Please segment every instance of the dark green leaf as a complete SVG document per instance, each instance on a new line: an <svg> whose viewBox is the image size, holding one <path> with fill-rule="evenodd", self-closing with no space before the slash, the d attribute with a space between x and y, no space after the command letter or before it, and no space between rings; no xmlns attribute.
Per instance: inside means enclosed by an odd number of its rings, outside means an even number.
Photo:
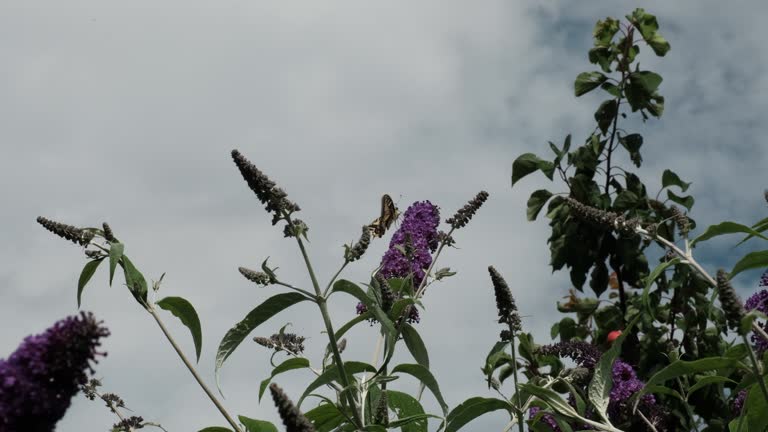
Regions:
<svg viewBox="0 0 768 432"><path fill-rule="evenodd" d="M527 203L527 219L531 221L535 220L543 207L552 196L553 194L547 190L541 189L533 192L529 199Z"/></svg>
<svg viewBox="0 0 768 432"><path fill-rule="evenodd" d="M665 188L671 186L679 186L682 192L688 191L687 190L692 183L690 182L683 182L676 173L668 169L665 169L662 175L662 187Z"/></svg>
<svg viewBox="0 0 768 432"><path fill-rule="evenodd" d="M768 402L759 385L754 383L749 391L745 402L744 413L746 413L749 431L765 431L768 425ZM768 377L763 377L764 383L768 384Z"/></svg>
<svg viewBox="0 0 768 432"><path fill-rule="evenodd" d="M447 414L448 406L444 400L441 393L437 382L429 370L423 366L418 364L401 364L394 367L391 374L400 373L408 374L416 378L420 381L434 394L440 405L444 414Z"/></svg>
<svg viewBox="0 0 768 432"><path fill-rule="evenodd" d="M424 414L424 410L418 400L407 394L397 391L391 390L387 390L388 397L387 399L389 407L393 410L399 419L405 419L417 415ZM401 427L401 432L427 432L428 421L425 419L406 424Z"/></svg>
<svg viewBox="0 0 768 432"><path fill-rule="evenodd" d="M689 243L692 248L696 243L707 240L720 235L739 233L747 233L753 236L759 237L765 240L768 240L768 238L751 228L744 225L728 221L726 221L719 224L708 227L705 232L694 239Z"/></svg>
<svg viewBox="0 0 768 432"><path fill-rule="evenodd" d="M512 187L518 181L524 177L540 169L548 178L552 179L552 175L554 171L554 164L548 161L544 161L534 154L530 153L525 153L517 158L513 163L512 168Z"/></svg>
<svg viewBox="0 0 768 432"><path fill-rule="evenodd" d="M640 317L638 314L628 325L607 351L602 355L598 364L595 368L593 377L588 388L588 397L600 417L604 419L608 418L607 410L610 398L610 393L613 385L612 370L613 363L621 351L621 345Z"/></svg>
<svg viewBox="0 0 768 432"><path fill-rule="evenodd" d="M147 302L147 296L148 286L145 278L128 258L127 256L123 255L121 262L124 272L124 276L129 290L137 301L144 306Z"/></svg>
<svg viewBox="0 0 768 432"><path fill-rule="evenodd" d="M411 325L406 323L403 327L402 332L403 338L409 351L410 351L417 363L428 369L429 367L429 358L427 350L422 339L416 330Z"/></svg>
<svg viewBox="0 0 768 432"><path fill-rule="evenodd" d="M394 325L387 315L373 299L369 296L357 285L347 280L342 279L335 282L333 286L332 292L343 292L351 295L364 303L368 310L372 312L375 317L383 326L388 334L394 334L395 330Z"/></svg>
<svg viewBox="0 0 768 432"><path fill-rule="evenodd" d="M95 260L89 261L83 268L79 277L78 284L77 298L78 308L80 307L81 303L81 298L82 292L84 288L92 277L100 264L104 258L100 258Z"/></svg>
<svg viewBox="0 0 768 432"><path fill-rule="evenodd" d="M612 99L611 100L607 100L602 103L597 110L594 115L595 120L598 122L598 126L603 134L607 133L608 129L618 114L618 106L616 100Z"/></svg>
<svg viewBox="0 0 768 432"><path fill-rule="evenodd" d="M520 388L524 391L540 399L549 405L555 411L560 414L570 418L579 418L578 414L575 409L568 404L558 393L548 388L539 387L530 383L520 384Z"/></svg>
<svg viewBox="0 0 768 432"><path fill-rule="evenodd" d="M346 418L336 405L332 403L324 403L305 413L305 415L313 424L317 432L330 432L346 421Z"/></svg>
<svg viewBox="0 0 768 432"><path fill-rule="evenodd" d="M643 137L639 134L628 134L630 135L620 136L619 139L620 144L627 150L633 163L636 167L640 167L642 163L642 157L639 152L641 147L643 143Z"/></svg>
<svg viewBox="0 0 768 432"><path fill-rule="evenodd" d="M442 417L431 414L418 414L412 416L396 419L398 420L393 420L389 422L388 428L392 429L405 426L406 425L424 420L431 418L436 418L440 419Z"/></svg>
<svg viewBox="0 0 768 432"><path fill-rule="evenodd" d="M605 82L608 78L601 73L596 71L594 72L584 72L579 74L576 79L574 84L575 96L578 97L591 91Z"/></svg>
<svg viewBox="0 0 768 432"><path fill-rule="evenodd" d="M651 94L656 91L663 80L660 75L650 71L640 71L638 72L634 72L630 74L630 80L640 86L649 94Z"/></svg>
<svg viewBox="0 0 768 432"><path fill-rule="evenodd" d="M305 398L316 389L334 381L341 381L340 374L337 366L335 364L328 368L307 387L296 405L300 406ZM372 365L362 362L350 361L348 362L344 362L344 371L349 375L365 372L376 372L376 369Z"/></svg>
<svg viewBox="0 0 768 432"><path fill-rule="evenodd" d="M308 298L302 294L294 292L278 294L269 298L246 315L246 317L229 330L221 341L217 351L215 371L216 382L219 389L219 371L226 360L246 337L257 327L281 311L302 301L308 300Z"/></svg>
<svg viewBox="0 0 768 432"><path fill-rule="evenodd" d="M456 432L468 423L484 414L498 410L512 410L509 401L493 398L473 397L466 400L452 410L446 417L447 426L444 432Z"/></svg>
<svg viewBox="0 0 768 432"><path fill-rule="evenodd" d="M695 384L688 389L688 397L697 390L704 387L712 384L716 384L728 382L735 384L737 384L736 382L728 378L723 376L713 375L708 375L710 376L705 376L698 379Z"/></svg>
<svg viewBox="0 0 768 432"><path fill-rule="evenodd" d="M651 316L655 316L650 300L650 288L664 271L669 267L678 264L681 259L676 257L672 260L660 263L645 280L645 285L642 296L643 302L646 312Z"/></svg>
<svg viewBox="0 0 768 432"><path fill-rule="evenodd" d="M116 267L123 255L124 249L124 243L115 242L110 244L109 259L110 268L109 271L109 283L111 287Z"/></svg>
<svg viewBox="0 0 768 432"><path fill-rule="evenodd" d="M679 204L683 206L690 211L695 201L693 196L686 196L682 197L677 195L670 190L667 190L667 195L670 200Z"/></svg>
<svg viewBox="0 0 768 432"><path fill-rule="evenodd" d="M275 376L288 371L297 369L308 368L310 367L309 359L304 358L289 358L272 370L270 377L261 382L259 390L259 400L260 402L267 387Z"/></svg>
<svg viewBox="0 0 768 432"><path fill-rule="evenodd" d="M195 348L197 361L199 362L202 344L202 337L201 324L198 316L192 304L182 297L167 297L157 302L161 308L170 312L175 316L180 319L183 324L189 329L192 335Z"/></svg>
<svg viewBox="0 0 768 432"><path fill-rule="evenodd" d="M279 432L276 426L270 422L259 420L253 419L243 416L238 416L239 421L245 426L246 432Z"/></svg>
<svg viewBox="0 0 768 432"><path fill-rule="evenodd" d="M751 252L740 259L734 266L729 275L731 279L741 272L750 269L768 267L768 249L763 251Z"/></svg>

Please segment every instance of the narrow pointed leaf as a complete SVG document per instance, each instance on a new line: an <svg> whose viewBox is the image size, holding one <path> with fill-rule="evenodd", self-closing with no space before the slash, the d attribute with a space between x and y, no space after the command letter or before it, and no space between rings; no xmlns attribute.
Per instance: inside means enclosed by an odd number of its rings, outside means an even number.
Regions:
<svg viewBox="0 0 768 432"><path fill-rule="evenodd" d="M387 390L388 396L388 402L389 408L393 410L399 419L404 419L419 415L424 414L423 408L419 401L413 397L405 393L393 390ZM428 423L427 419L420 419L401 426L401 432L427 432Z"/></svg>
<svg viewBox="0 0 768 432"><path fill-rule="evenodd" d="M269 378L265 379L260 383L259 394L259 400L260 402L266 389L274 377L280 374L291 370L309 368L310 366L309 360L305 358L290 358L285 361L273 369Z"/></svg>
<svg viewBox="0 0 768 432"><path fill-rule="evenodd" d="M143 275L135 266L127 256L123 255L121 262L122 268L123 266L125 280L129 290L137 301L143 306L147 301L147 296L148 286L146 280Z"/></svg>
<svg viewBox="0 0 768 432"><path fill-rule="evenodd" d="M341 381L338 367L335 365L329 368L312 382L305 390L298 402L296 407L300 407L304 399L312 393L316 389L322 386L330 383L334 381ZM376 368L369 364L361 362L351 361L347 362L344 362L344 369L347 374L351 375L364 372L376 372Z"/></svg>
<svg viewBox="0 0 768 432"><path fill-rule="evenodd" d="M394 367L391 374L400 373L404 373L413 376L424 384L433 394L439 403L444 414L447 414L448 406L443 397L440 391L439 386L436 380L429 370L423 366L418 364L401 364Z"/></svg>
<svg viewBox="0 0 768 432"><path fill-rule="evenodd" d="M738 233L746 233L754 237L759 237L765 240L768 240L768 238L757 231L747 226L733 222L728 221L715 225L709 226L704 233L698 236L690 242L690 246L692 247L699 242L707 240L722 235Z"/></svg>
<svg viewBox="0 0 768 432"><path fill-rule="evenodd" d="M473 397L463 402L452 410L446 417L447 426L445 432L456 432L468 423L484 414L498 410L510 410L511 406L509 402L504 400L493 398Z"/></svg>
<svg viewBox="0 0 768 432"><path fill-rule="evenodd" d="M403 338L408 349L410 351L417 363L428 369L429 367L429 358L427 350L422 339L414 327L406 323L403 328L402 332Z"/></svg>
<svg viewBox="0 0 768 432"><path fill-rule="evenodd" d="M103 258L89 261L83 268L79 277L78 284L77 298L78 308L80 307L81 303L81 298L82 292L84 288L92 277L100 264L103 260Z"/></svg>
<svg viewBox="0 0 768 432"><path fill-rule="evenodd" d="M117 242L116 243L110 243L109 260L110 267L109 272L109 284L111 287L115 271L118 264L123 255L124 249L124 244Z"/></svg>
<svg viewBox="0 0 768 432"><path fill-rule="evenodd" d="M747 270L757 268L763 268L768 267L768 250L764 250L750 253L746 255L737 262L729 275L731 279L741 272Z"/></svg>
<svg viewBox="0 0 768 432"><path fill-rule="evenodd" d="M384 311L357 285L347 280L339 280L333 284L333 292L344 292L355 297L363 303L373 313L375 318L381 323L389 334L395 334L395 329L393 324Z"/></svg>
<svg viewBox="0 0 768 432"><path fill-rule="evenodd" d="M276 314L293 305L309 299L301 293L292 292L274 295L248 313L246 317L229 330L221 341L217 351L215 370L216 383L220 391L219 380L219 371L227 359L239 345L253 330Z"/></svg>
<svg viewBox="0 0 768 432"><path fill-rule="evenodd" d="M245 426L245 432L279 432L276 426L270 422L261 420L253 419L243 416L238 416L239 421Z"/></svg>
<svg viewBox="0 0 768 432"><path fill-rule="evenodd" d="M199 362L202 344L202 337L201 324L198 316L192 304L182 297L167 297L156 303L162 308L170 312L179 319L190 331L194 342L197 361Z"/></svg>

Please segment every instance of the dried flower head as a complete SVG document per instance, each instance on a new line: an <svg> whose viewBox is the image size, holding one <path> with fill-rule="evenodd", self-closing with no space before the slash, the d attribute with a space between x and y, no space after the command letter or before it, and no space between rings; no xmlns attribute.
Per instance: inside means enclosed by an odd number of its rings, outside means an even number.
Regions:
<svg viewBox="0 0 768 432"><path fill-rule="evenodd" d="M95 235L89 231L69 225L61 223L42 217L37 217L37 222L49 231L57 235L58 236L71 241L82 246L87 246Z"/></svg>
<svg viewBox="0 0 768 432"><path fill-rule="evenodd" d="M104 222L103 225L104 238L108 241L111 242L117 242L117 240L111 228L108 224L108 223Z"/></svg>
<svg viewBox="0 0 768 432"><path fill-rule="evenodd" d="M765 189L764 192L764 198L767 203L768 203L768 189Z"/></svg>
<svg viewBox="0 0 768 432"><path fill-rule="evenodd" d="M687 216L683 214L681 210L676 206L671 206L670 210L672 214L672 217L676 224L681 235L686 236L690 230L691 226L690 221Z"/></svg>
<svg viewBox="0 0 768 432"><path fill-rule="evenodd" d="M277 384L273 383L269 386L275 405L277 406L279 414L286 428L286 432L315 432L315 429L310 422L291 401L283 391Z"/></svg>
<svg viewBox="0 0 768 432"><path fill-rule="evenodd" d="M131 432L135 429L142 429L145 425L144 420L141 416L133 416L126 418L117 423L113 424L113 430L127 432Z"/></svg>
<svg viewBox="0 0 768 432"><path fill-rule="evenodd" d="M449 234L443 231L439 231L437 235L437 239L439 243L443 243L447 246L452 247L455 243L455 241L452 236L448 235Z"/></svg>
<svg viewBox="0 0 768 432"><path fill-rule="evenodd" d="M246 279L259 285L266 286L270 285L273 282L267 273L259 272L243 267L239 267L238 270Z"/></svg>
<svg viewBox="0 0 768 432"><path fill-rule="evenodd" d="M281 189L237 150L233 150L231 154L233 159L241 174L247 183L250 189L254 192L261 203L266 205L266 211L274 214L272 223L275 224L287 215L300 210L299 206L287 199L287 194Z"/></svg>
<svg viewBox="0 0 768 432"><path fill-rule="evenodd" d="M761 276L758 286L763 287L764 287L768 286L768 270L766 270Z"/></svg>
<svg viewBox="0 0 768 432"><path fill-rule="evenodd" d="M93 372L91 362L96 363L96 357L105 354L96 350L100 345L100 339L109 335L109 331L89 313L83 312L79 315L69 317L58 322L41 334L27 337L12 355L4 360L0 360L0 431L52 431L57 423L64 415L70 404L71 399L87 380L87 372Z"/></svg>
<svg viewBox="0 0 768 432"><path fill-rule="evenodd" d="M280 334L274 334L268 338L260 337L254 337L254 341L263 346L268 348L273 349L277 352L284 350L294 354L298 354L304 351L304 347L303 343L305 338L292 333L284 333Z"/></svg>
<svg viewBox="0 0 768 432"><path fill-rule="evenodd" d="M541 346L537 349L537 353L543 355L553 355L561 358L566 357L571 359L576 362L579 366L590 369L593 369L601 357L601 353L597 347L589 343L582 341L575 341L564 341L553 344Z"/></svg>
<svg viewBox="0 0 768 432"><path fill-rule="evenodd" d="M309 229L305 222L299 219L294 219L285 225L283 233L285 238L294 237L302 237L307 238L307 233Z"/></svg>
<svg viewBox="0 0 768 432"><path fill-rule="evenodd" d="M516 304L509 287L503 278L493 266L489 266L488 268L494 289L499 319L498 323L505 323L509 325L512 332L521 331L521 321Z"/></svg>
<svg viewBox="0 0 768 432"><path fill-rule="evenodd" d="M722 269L718 270L716 278L718 291L718 296L727 321L729 326L733 330L739 330L741 320L745 314L744 308L741 301L736 293L729 280L727 273Z"/></svg>
<svg viewBox="0 0 768 432"><path fill-rule="evenodd" d="M471 200L454 214L454 216L445 221L455 229L461 228L467 225L474 215L488 198L489 194L485 191L481 191Z"/></svg>
<svg viewBox="0 0 768 432"><path fill-rule="evenodd" d="M568 196L565 200L567 204L571 209L576 217L580 219L598 226L612 229L623 235L633 235L636 228L640 226L640 220L636 218L627 219L623 216L616 213L595 208L584 204Z"/></svg>
<svg viewBox="0 0 768 432"><path fill-rule="evenodd" d="M371 238L371 234L370 230L368 226L363 226L361 236L357 243L351 246L345 244L345 252L344 257L347 262L353 262L361 258L367 249L370 244Z"/></svg>
<svg viewBox="0 0 768 432"><path fill-rule="evenodd" d="M98 259L103 258L107 255L105 255L99 250L85 250L85 254L87 258L92 259Z"/></svg>

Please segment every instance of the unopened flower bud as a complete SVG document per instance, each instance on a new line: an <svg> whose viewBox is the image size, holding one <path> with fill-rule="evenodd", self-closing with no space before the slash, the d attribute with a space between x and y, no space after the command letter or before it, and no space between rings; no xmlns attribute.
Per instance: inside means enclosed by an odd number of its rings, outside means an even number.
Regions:
<svg viewBox="0 0 768 432"><path fill-rule="evenodd" d="M727 273L721 268L717 273L716 281L717 281L718 296L727 321L729 326L733 330L738 330L740 327L741 319L745 316L745 311L741 302L730 282Z"/></svg>
<svg viewBox="0 0 768 432"><path fill-rule="evenodd" d="M315 429L310 422L291 401L283 391L277 384L273 383L269 386L275 405L277 406L279 414L286 428L286 432L315 432Z"/></svg>
<svg viewBox="0 0 768 432"><path fill-rule="evenodd" d="M349 262L355 261L361 258L367 249L370 243L371 239L371 235L370 230L367 226L363 226L361 236L357 243L352 246L345 245L345 260Z"/></svg>
<svg viewBox="0 0 768 432"><path fill-rule="evenodd" d="M256 283L257 285L268 286L272 282L267 274L262 272L258 272L244 267L239 267L238 269L241 274L247 279L252 282Z"/></svg>
<svg viewBox="0 0 768 432"><path fill-rule="evenodd" d="M66 224L56 222L43 217L38 217L36 221L49 231L57 235L58 236L71 241L82 246L87 246L95 235L92 232Z"/></svg>
<svg viewBox="0 0 768 432"><path fill-rule="evenodd" d="M509 287L501 275L496 271L494 267L490 266L488 268L494 289L499 317L499 323L509 323L511 332L521 331L521 322L515 301L512 295Z"/></svg>
<svg viewBox="0 0 768 432"><path fill-rule="evenodd" d="M475 198L470 201L463 207L456 212L453 216L445 221L449 224L455 229L461 228L467 225L470 220L487 199L489 195L486 191L482 191L477 194Z"/></svg>

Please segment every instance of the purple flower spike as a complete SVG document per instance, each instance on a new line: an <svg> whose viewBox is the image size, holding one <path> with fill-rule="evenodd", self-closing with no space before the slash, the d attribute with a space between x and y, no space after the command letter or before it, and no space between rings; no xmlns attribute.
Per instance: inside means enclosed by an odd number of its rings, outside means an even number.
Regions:
<svg viewBox="0 0 768 432"><path fill-rule="evenodd" d="M406 277L413 272L413 283L417 286L422 282L425 275L425 271L432 263L431 253L436 250L438 243L437 227L440 221L438 208L428 201L414 202L404 213L402 223L391 239L389 249L382 258L382 268L379 274L385 278ZM410 260L401 249L407 247L409 237L412 249Z"/></svg>
<svg viewBox="0 0 768 432"><path fill-rule="evenodd" d="M768 314L768 289L764 289L749 297L745 304L745 308L747 311L756 310ZM760 336L752 333L751 339L754 344L754 347L760 357L768 348L768 342ZM767 278L768 280L768 271L762 275L760 286L766 286L764 283ZM768 323L763 323L762 326L764 329L768 329Z"/></svg>
<svg viewBox="0 0 768 432"><path fill-rule="evenodd" d="M96 351L100 344L100 339L109 335L109 331L89 313L82 312L79 316L72 316L59 321L40 335L28 336L11 356L0 362L0 431L50 432L54 430L56 424L64 415L70 405L71 399L79 390L79 386L87 381L87 372L92 373L91 362L97 363L96 356L107 354Z"/></svg>
<svg viewBox="0 0 768 432"><path fill-rule="evenodd" d="M554 417L550 414L545 414L541 417L540 421L549 426L551 430L557 432L561 432L561 430L557 424ZM541 409L538 407L531 407L529 410L529 419L533 419L536 415Z"/></svg>
<svg viewBox="0 0 768 432"><path fill-rule="evenodd" d="M742 409L744 403L748 393L747 389L742 389L736 396L733 401L731 405L731 410L734 417L737 417L741 415Z"/></svg>
<svg viewBox="0 0 768 432"><path fill-rule="evenodd" d="M762 275L760 279L759 286L762 287L768 286L768 270L766 270Z"/></svg>

